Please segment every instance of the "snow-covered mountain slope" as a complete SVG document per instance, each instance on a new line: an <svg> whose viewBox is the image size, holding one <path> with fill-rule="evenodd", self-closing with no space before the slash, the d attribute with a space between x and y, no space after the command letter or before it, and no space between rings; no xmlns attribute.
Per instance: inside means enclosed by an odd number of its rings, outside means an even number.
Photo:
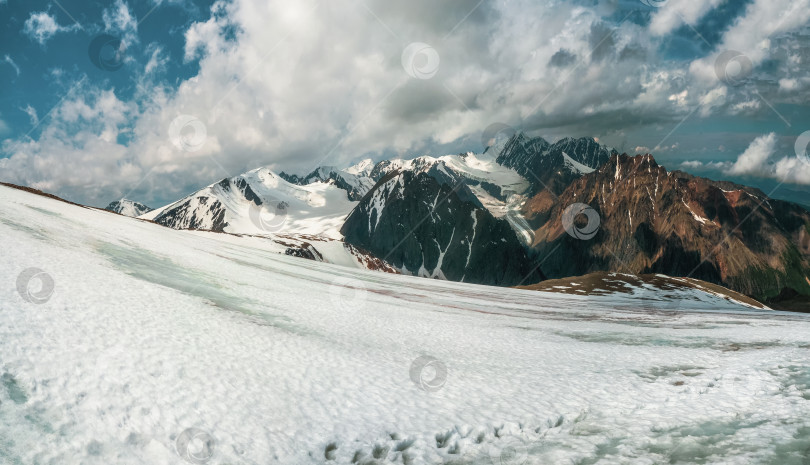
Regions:
<svg viewBox="0 0 810 465"><path fill-rule="evenodd" d="M371 172L374 167L374 163L372 159L365 159L343 170L341 170L347 173L356 175L370 177Z"/></svg>
<svg viewBox="0 0 810 465"><path fill-rule="evenodd" d="M176 229L197 229L228 232L242 234L263 234L286 233L317 235L335 239L342 238L338 232L346 216L357 203L348 200L344 191L329 183L317 182L301 186L289 183L268 169L260 168L229 179L224 179L184 198L140 217Z"/></svg>
<svg viewBox="0 0 810 465"><path fill-rule="evenodd" d="M407 171L430 174L433 170L446 178L441 180L448 183L457 182L464 182L472 187L476 187L484 194L484 198L496 198L504 201L511 195L524 193L529 186L528 182L513 169L501 165L497 163L494 155L468 152L460 154L437 157L423 156L408 160L398 159L388 160L378 163L371 173L372 178L379 179L394 170ZM484 202L476 191L477 196Z"/></svg>
<svg viewBox="0 0 810 465"><path fill-rule="evenodd" d="M650 312L638 310L634 295L591 297L471 285L349 269L277 254L266 239L171 229L0 187L0 236L5 241L0 291L0 463L80 465L249 464L437 464L442 463L503 464L516 457L526 464L802 463L810 446L809 320L803 315L749 310L724 300L694 304L705 312Z"/></svg>
<svg viewBox="0 0 810 465"><path fill-rule="evenodd" d="M125 216L134 217L140 216L152 211L152 208L140 203L123 198L112 202L104 209L106 210L121 214Z"/></svg>
<svg viewBox="0 0 810 465"><path fill-rule="evenodd" d="M333 166L325 166L317 168L309 174L302 177L295 175L290 175L283 172L279 173L281 177L292 184L307 185L316 182L330 183L345 191L349 200L358 201L372 188L376 181L369 176L373 167L373 163L370 159L366 159L348 168L342 170Z"/></svg>

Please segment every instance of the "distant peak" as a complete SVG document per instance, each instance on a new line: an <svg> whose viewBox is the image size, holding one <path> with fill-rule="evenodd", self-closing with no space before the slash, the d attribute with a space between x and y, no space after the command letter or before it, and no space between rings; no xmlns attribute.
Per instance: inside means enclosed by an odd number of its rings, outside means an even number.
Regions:
<svg viewBox="0 0 810 465"><path fill-rule="evenodd" d="M360 175L368 175L371 171L375 165L372 159L366 158L355 164L347 168L343 171L349 174Z"/></svg>
<svg viewBox="0 0 810 465"><path fill-rule="evenodd" d="M124 198L112 202L104 209L106 210L121 214L126 216L136 217L153 210L151 208L141 203Z"/></svg>

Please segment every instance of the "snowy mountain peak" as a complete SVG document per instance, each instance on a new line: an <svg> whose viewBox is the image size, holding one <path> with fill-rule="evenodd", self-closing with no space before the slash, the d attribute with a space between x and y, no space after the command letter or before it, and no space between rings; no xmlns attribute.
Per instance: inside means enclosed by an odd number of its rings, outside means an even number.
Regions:
<svg viewBox="0 0 810 465"><path fill-rule="evenodd" d="M374 167L374 163L372 159L365 159L352 166L343 170L346 174L347 173L360 176L364 176L369 177Z"/></svg>
<svg viewBox="0 0 810 465"><path fill-rule="evenodd" d="M104 209L126 216L133 217L137 217L149 212L153 209L140 203L123 198L112 202Z"/></svg>
<svg viewBox="0 0 810 465"><path fill-rule="evenodd" d="M373 167L371 159L367 159L347 169L341 170L334 166L322 166L317 168L307 175L303 177L282 172L278 176L290 183L303 186L315 183L325 183L333 185L345 191L348 199L354 201L359 201L373 186L375 181L369 176Z"/></svg>
<svg viewBox="0 0 810 465"><path fill-rule="evenodd" d="M143 218L177 229L201 229L246 234L266 234L289 233L319 235L329 238L340 239L338 231L344 217L353 207L355 203L348 200L345 192L331 183L317 182L307 185L300 185L289 182L268 168L258 168L232 178L225 178L198 191L176 202L146 214Z"/></svg>

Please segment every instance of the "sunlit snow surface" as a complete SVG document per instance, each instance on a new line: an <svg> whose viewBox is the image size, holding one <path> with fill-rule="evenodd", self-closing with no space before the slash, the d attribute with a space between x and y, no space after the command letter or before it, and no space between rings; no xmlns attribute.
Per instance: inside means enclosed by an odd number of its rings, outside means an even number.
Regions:
<svg viewBox="0 0 810 465"><path fill-rule="evenodd" d="M78 207L0 186L0 232L3 262L0 274L0 464L232 464L388 463L557 464L750 463L803 464L810 441L810 324L804 316L731 307L713 312L645 312L632 310L630 297L585 297L476 286L358 270L279 255L258 238L176 231L138 220ZM19 273L33 266L53 277L54 293L43 304L27 303L16 290ZM415 360L427 361L422 377L410 374ZM203 432L185 448L191 427ZM446 380L433 380L446 369Z"/></svg>

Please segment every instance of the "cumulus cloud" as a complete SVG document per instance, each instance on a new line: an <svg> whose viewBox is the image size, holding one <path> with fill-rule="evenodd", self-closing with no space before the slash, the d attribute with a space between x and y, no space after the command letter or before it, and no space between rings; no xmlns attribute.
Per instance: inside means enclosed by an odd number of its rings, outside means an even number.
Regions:
<svg viewBox="0 0 810 465"><path fill-rule="evenodd" d="M786 182L798 184L810 185L810 162L796 157L785 157L776 162L774 169L775 178Z"/></svg>
<svg viewBox="0 0 810 465"><path fill-rule="evenodd" d="M680 163L682 168L696 170L712 170L721 171L727 175L745 176L759 178L775 179L781 182L810 185L810 159L801 158L797 155L778 155L779 149L779 139L774 132L763 136L757 137L735 161L715 162L705 162L697 160L691 160Z"/></svg>
<svg viewBox="0 0 810 465"><path fill-rule="evenodd" d="M738 157L737 161L730 166L726 173L737 175L742 175L751 174L760 176L766 173L768 169L767 163L771 156L775 153L777 144L777 138L775 133L771 133L764 136L759 137L753 141L749 147Z"/></svg>
<svg viewBox="0 0 810 465"><path fill-rule="evenodd" d="M76 29L77 25L67 26L62 26L58 24L54 16L46 11L32 13L30 17L25 21L22 31L32 39L43 45L51 38L55 35L60 32L70 31Z"/></svg>
<svg viewBox="0 0 810 465"><path fill-rule="evenodd" d="M133 106L117 99L112 91L95 91L83 85L76 88L50 113L49 122L36 140L32 139L17 141L5 140L3 149L14 154L9 158L0 159L0 172L14 180L23 179L25 184L48 191L57 191L67 187L86 191L89 198L128 182L141 170L128 161L125 147L117 143L117 138L133 110Z"/></svg>
<svg viewBox="0 0 810 465"><path fill-rule="evenodd" d="M563 135L604 135L634 127L677 123L699 104L704 117L740 104L717 80L703 84L689 70L655 56L662 35L684 24L694 24L719 2L671 1L654 15L650 28L633 22L605 22L612 12L574 2L558 2L552 7L534 0L495 1L463 0L394 2L373 0L364 3L342 2L233 0L214 3L209 19L191 24L185 32L184 62L197 62L200 72L170 90L155 79L170 58L165 48L153 44L145 48L147 62L138 73L139 92L133 102L116 101L109 88L83 85L48 118L36 140L13 141L3 148L12 156L0 165L17 182L48 187L74 199L102 205L134 188L145 201L165 201L223 177L261 166L303 173L320 164L342 165L363 158L475 149L481 131L493 122L502 122L554 138ZM431 79L412 77L402 67L402 51L413 42L429 43L440 59ZM205 126L206 139L198 151L184 151L171 144L168 128L180 115L195 117ZM137 21L125 0L118 0L103 13L104 28L137 43ZM788 26L771 26L769 32L784 31ZM724 40L730 44L737 40L727 34ZM744 104L735 111L751 111ZM67 163L75 155L81 162Z"/></svg>

